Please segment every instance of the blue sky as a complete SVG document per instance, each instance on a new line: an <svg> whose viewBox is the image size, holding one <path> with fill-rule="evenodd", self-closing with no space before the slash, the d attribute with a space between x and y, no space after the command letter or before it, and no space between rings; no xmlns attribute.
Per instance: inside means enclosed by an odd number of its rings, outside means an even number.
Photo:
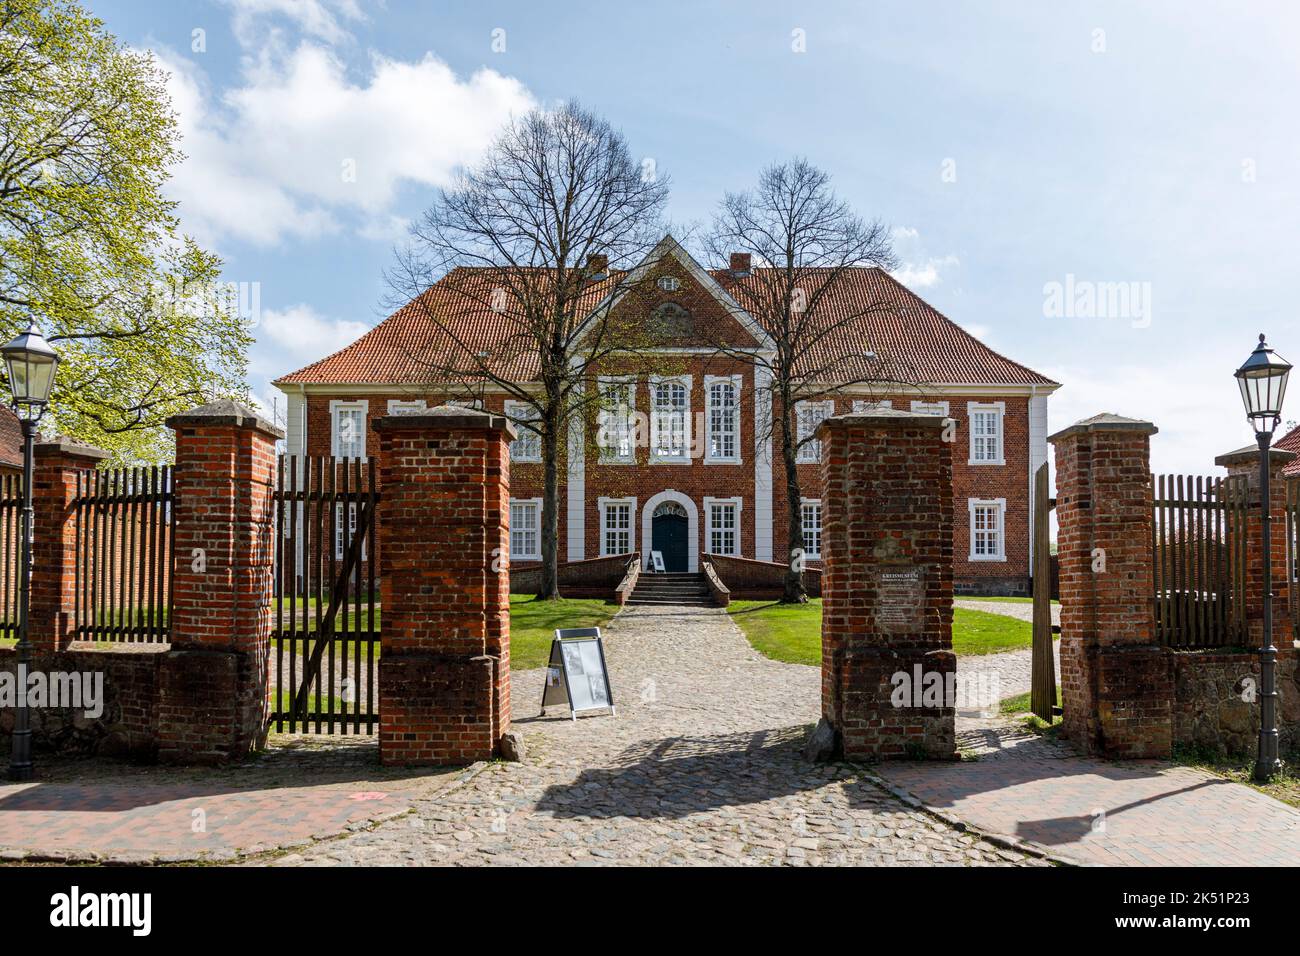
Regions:
<svg viewBox="0 0 1300 956"><path fill-rule="evenodd" d="M706 220L724 190L745 188L765 163L802 154L833 173L838 190L860 211L894 227L904 280L927 300L998 350L1065 383L1050 403L1053 429L1102 410L1156 421L1152 463L1159 470L1210 472L1214 455L1250 441L1231 374L1261 331L1293 362L1300 356L1296 231L1300 218L1300 130L1293 96L1300 82L1300 8L1281 3L716 2L673 3L369 2L362 0L92 0L90 6L124 42L154 50L168 70L189 156L171 184L186 229L225 258L227 280L259 284L260 316L250 386L268 404L272 379L346 343L382 317L383 273L406 220L418 214L457 164L472 161L509 113L575 96L623 129L633 150L672 178L671 217L682 225ZM1074 290L1134 282L1128 308L1053 314L1048 289L1070 278ZM1300 386L1287 416L1300 420Z"/></svg>

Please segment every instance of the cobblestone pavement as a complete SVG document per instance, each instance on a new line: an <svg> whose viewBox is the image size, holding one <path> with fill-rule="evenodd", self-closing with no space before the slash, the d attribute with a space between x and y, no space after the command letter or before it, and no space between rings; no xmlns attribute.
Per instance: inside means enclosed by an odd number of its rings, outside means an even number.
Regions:
<svg viewBox="0 0 1300 956"><path fill-rule="evenodd" d="M977 673L983 671L998 674L995 696L999 699L1015 696L1031 691L1032 651L1027 649L995 654L958 657L958 671L962 674ZM1059 641L1054 643L1054 653L1057 682L1060 678Z"/></svg>
<svg viewBox="0 0 1300 956"><path fill-rule="evenodd" d="M515 728L524 734L529 753L522 764L490 764L470 780L442 794L415 801L413 814L270 861L281 865L388 864L909 864L936 865L1045 864L1042 860L989 843L908 806L873 783L869 775L849 765L814 765L804 760L798 749L819 711L819 670L767 660L752 649L725 614L713 609L639 608L624 610L604 631L618 715L569 719L567 712L539 717L543 670L513 674Z"/></svg>
<svg viewBox="0 0 1300 956"><path fill-rule="evenodd" d="M1286 866L1300 865L1300 812L1253 789L1198 770L1155 761L1108 762L1081 756L1065 743L1032 732L1010 718L979 720L958 718L958 746L970 759L954 764L886 763L875 769L879 775L935 811L946 813L989 833L1033 843L1059 857L1085 865Z"/></svg>
<svg viewBox="0 0 1300 956"><path fill-rule="evenodd" d="M280 739L268 752L239 766L221 769L133 767L115 761L42 757L38 763L38 779L30 783L0 785L0 861L45 860L139 862L174 862L199 859L222 861L277 848L297 846L407 812L418 797L426 799L459 780L457 771L419 772L380 768L374 738L330 739L301 737Z"/></svg>

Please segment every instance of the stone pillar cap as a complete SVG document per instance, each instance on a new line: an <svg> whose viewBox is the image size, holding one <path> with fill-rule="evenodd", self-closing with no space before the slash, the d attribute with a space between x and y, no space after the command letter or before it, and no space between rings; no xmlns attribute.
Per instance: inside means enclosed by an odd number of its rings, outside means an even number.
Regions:
<svg viewBox="0 0 1300 956"><path fill-rule="evenodd" d="M1251 445L1216 456L1215 465L1229 467L1244 464L1257 464L1260 452L1257 445ZM1296 452L1274 447L1268 450L1270 466L1282 466L1299 457Z"/></svg>
<svg viewBox="0 0 1300 956"><path fill-rule="evenodd" d="M63 455L102 460L110 456L110 452L100 448L79 442L62 435L49 439L38 440L34 445L35 455Z"/></svg>
<svg viewBox="0 0 1300 956"><path fill-rule="evenodd" d="M285 438L285 432L244 405L229 399L224 399L204 405L183 413L167 418L165 424L172 429L178 429L184 427L207 427L225 425L237 428L256 430L277 440Z"/></svg>
<svg viewBox="0 0 1300 956"><path fill-rule="evenodd" d="M390 415L377 418L371 424L378 430L436 428L501 430L505 432L511 441L517 437L517 429L505 416L477 409L451 405L443 405L418 413Z"/></svg>
<svg viewBox="0 0 1300 956"><path fill-rule="evenodd" d="M1108 431L1137 433L1150 436L1157 433L1158 429L1153 423L1138 419L1134 419L1107 412L1098 414L1082 420L1048 437L1048 441L1054 443L1077 434Z"/></svg>

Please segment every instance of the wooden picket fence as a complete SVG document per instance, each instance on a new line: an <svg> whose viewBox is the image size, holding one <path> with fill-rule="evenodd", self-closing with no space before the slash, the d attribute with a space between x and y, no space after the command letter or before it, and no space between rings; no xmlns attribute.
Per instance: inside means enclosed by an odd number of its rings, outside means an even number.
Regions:
<svg viewBox="0 0 1300 956"><path fill-rule="evenodd" d="M1244 477L1225 478L1177 475L1152 475L1153 510L1152 530L1157 638L1168 647L1191 648L1245 645L1246 637L1245 619L1247 482Z"/></svg>

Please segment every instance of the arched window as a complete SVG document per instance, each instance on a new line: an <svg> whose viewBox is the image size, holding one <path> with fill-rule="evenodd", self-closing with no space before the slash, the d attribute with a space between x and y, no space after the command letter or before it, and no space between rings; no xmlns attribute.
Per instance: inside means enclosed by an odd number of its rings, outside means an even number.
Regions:
<svg viewBox="0 0 1300 956"><path fill-rule="evenodd" d="M670 516L687 517L688 515L684 506L677 502L673 501L665 501L657 506L654 510L653 517Z"/></svg>

